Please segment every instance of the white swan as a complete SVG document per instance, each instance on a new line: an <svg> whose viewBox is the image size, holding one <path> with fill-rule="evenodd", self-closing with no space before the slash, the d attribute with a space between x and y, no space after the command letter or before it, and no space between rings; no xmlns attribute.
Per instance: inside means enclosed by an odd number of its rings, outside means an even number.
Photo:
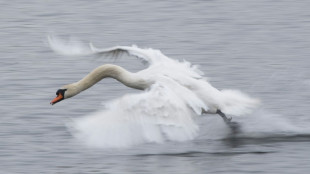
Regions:
<svg viewBox="0 0 310 174"><path fill-rule="evenodd" d="M224 114L237 115L235 116L248 114L259 104L258 100L249 97L239 91L233 90L219 90L215 88L203 77L203 73L196 66L192 66L190 63L185 61L181 62L167 57L158 50L150 49L142 49L135 46L119 46L107 49L97 49L91 44L87 49L83 48L84 52L79 51L77 53L71 50L67 53L57 47L57 39L49 36L49 42L52 49L57 52L64 54L78 54L89 55L93 54L102 55L108 55L116 56L122 53L126 53L132 56L135 56L149 63L148 68L135 73L130 72L119 66L108 64L100 66L95 69L85 77L78 82L63 86L56 93L57 97L51 101L52 105L60 101L74 96L92 86L104 78L112 78L116 79L120 82L129 87L142 90L149 90L156 85L166 89L170 89L170 92L179 98L186 106L199 115L204 113L219 114L225 121L229 121ZM172 108L174 104L169 103Z"/></svg>

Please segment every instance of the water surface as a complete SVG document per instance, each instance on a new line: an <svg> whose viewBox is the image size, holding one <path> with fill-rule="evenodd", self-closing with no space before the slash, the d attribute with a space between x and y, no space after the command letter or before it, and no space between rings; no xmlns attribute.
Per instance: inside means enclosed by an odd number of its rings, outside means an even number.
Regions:
<svg viewBox="0 0 310 174"><path fill-rule="evenodd" d="M220 1L134 1L126 2L104 1L57 1L5 1L0 3L1 12L0 19L0 82L1 96L0 105L1 109L0 126L0 173L282 173L308 173L310 166L310 129L309 108L310 86L309 71L310 39L309 1L250 1L242 0ZM228 134L220 120L214 119L214 124L206 128L208 117L202 117L197 120L200 126L200 134L196 139L186 142L168 142L161 144L144 144L124 149L110 149L89 147L74 138L66 125L73 119L81 118L102 108L102 103L126 94L138 92L123 86L114 80L106 79L78 96L53 106L48 105L60 86L77 81L98 65L106 63L116 63L132 71L137 71L145 67L133 58L127 57L117 60L105 60L93 57L67 57L55 54L49 48L46 41L47 34L56 34L67 38L71 36L92 42L99 47L108 47L116 45L135 45L159 49L167 56L181 60L185 59L200 66L213 85L220 89L228 88L239 89L262 100L263 106L250 117L234 119L242 125L244 131L242 135L234 136Z"/></svg>

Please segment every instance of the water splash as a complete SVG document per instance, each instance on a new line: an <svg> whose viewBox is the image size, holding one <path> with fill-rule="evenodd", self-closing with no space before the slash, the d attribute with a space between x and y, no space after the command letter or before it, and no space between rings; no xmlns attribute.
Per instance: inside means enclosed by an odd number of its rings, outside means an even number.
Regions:
<svg viewBox="0 0 310 174"><path fill-rule="evenodd" d="M198 135L198 127L192 118L195 117L195 113L186 107L186 104L171 92L168 88L164 89L158 85L154 85L150 90L137 94L129 94L110 102L105 105L106 108L79 119L76 119L71 123L69 125L72 132L75 137L90 146L109 148L113 147L114 148L127 147L143 143L162 143L166 141L185 141L193 139Z"/></svg>
<svg viewBox="0 0 310 174"><path fill-rule="evenodd" d="M273 114L265 110L261 110L248 117L242 117L234 118L237 123L241 126L241 131L237 134L233 135L229 127L223 122L221 118L215 115L206 115L201 117L197 117L193 120L190 115L185 115L177 121L171 119L175 118L157 118L136 108L130 108L131 112L128 112L129 107L118 108L120 103L128 102L133 99L138 99L133 95L129 95L109 103L106 108L81 118L73 120L70 124L70 129L73 135L81 142L91 147L106 148L125 148L140 144L149 143L164 143L168 141L177 141L181 142L196 139L207 141L221 140L233 137L239 139L249 139L277 137L289 137L301 135L310 135L310 130L309 128L294 124L284 117L280 115ZM142 104L145 101L141 100Z"/></svg>
<svg viewBox="0 0 310 174"><path fill-rule="evenodd" d="M239 120L239 121L242 125L242 132L243 132L241 136L252 137L262 137L266 136L283 135L287 135L291 136L292 135L305 134L310 133L310 129L306 127L303 127L302 124L298 124L294 123L284 116L279 114L275 114L263 109L256 111L251 117L245 117Z"/></svg>

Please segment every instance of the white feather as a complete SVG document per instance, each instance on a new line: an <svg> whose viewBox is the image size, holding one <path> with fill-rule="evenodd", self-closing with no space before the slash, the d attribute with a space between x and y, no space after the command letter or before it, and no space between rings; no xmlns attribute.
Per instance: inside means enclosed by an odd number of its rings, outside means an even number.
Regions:
<svg viewBox="0 0 310 174"><path fill-rule="evenodd" d="M126 46L118 46L106 49L99 49L90 44L85 47L80 44L67 44L62 42L58 39L50 36L48 39L50 45L53 50L61 54L69 55L109 55L116 56L121 53L125 53L129 55L135 56L149 63L149 67L136 73L133 73L135 78L139 78L149 83L149 88L142 93L126 95L109 103L106 109L86 118L78 119L75 123L76 135L94 144L111 146L107 143L122 145L120 144L135 144L142 141L153 142L161 142L166 139L171 140L182 141L194 138L197 134L198 127L193 120L194 116L202 114L202 110L211 113L216 113L217 109L227 114L231 114L236 116L248 114L259 104L259 100L251 98L239 91L235 90L219 90L213 87L207 80L197 66L192 66L188 61L179 61L171 59L164 55L158 50L150 49L142 49L135 46L130 47ZM136 139L128 139L124 138L124 134L136 137Z"/></svg>

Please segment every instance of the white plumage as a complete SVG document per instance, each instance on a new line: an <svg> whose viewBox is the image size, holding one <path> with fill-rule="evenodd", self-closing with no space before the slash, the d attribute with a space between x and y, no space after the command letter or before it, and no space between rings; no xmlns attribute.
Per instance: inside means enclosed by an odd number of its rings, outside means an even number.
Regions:
<svg viewBox="0 0 310 174"><path fill-rule="evenodd" d="M237 116L249 114L260 102L256 99L251 98L239 91L235 90L219 90L213 87L206 79L198 68L185 61L180 61L169 58L163 54L159 50L149 49L142 49L135 46L119 46L106 49L99 49L90 44L88 48L80 44L65 43L57 38L53 37L48 37L51 48L58 53L68 55L106 55L115 56L124 53L137 57L147 62L149 66L144 70L134 73L129 72L120 67L113 65L108 65L97 68L82 80L73 84L76 86L80 86L71 97L88 88L103 78L107 77L111 77L116 79L130 87L144 90L144 92L136 94L129 94L113 101L109 104L106 110L92 117L94 120L99 119L107 119L101 123L96 130L101 129L105 132L107 131L104 125L113 120L113 122L128 120L135 121L135 126L139 125L143 131L141 136L152 142L159 142L163 139L178 140L180 141L190 139L196 135L198 128L192 119L196 115L200 115L204 113L211 113L215 114L219 110L226 114L229 114ZM90 128L84 124L88 121L84 121L76 124L82 137L86 137L91 138L94 132L86 131ZM93 80L100 72L102 77ZM89 124L93 126L96 123L89 120ZM88 86L83 87L84 83L88 83ZM64 88L71 88L67 84ZM147 130L144 125L148 126Z"/></svg>

